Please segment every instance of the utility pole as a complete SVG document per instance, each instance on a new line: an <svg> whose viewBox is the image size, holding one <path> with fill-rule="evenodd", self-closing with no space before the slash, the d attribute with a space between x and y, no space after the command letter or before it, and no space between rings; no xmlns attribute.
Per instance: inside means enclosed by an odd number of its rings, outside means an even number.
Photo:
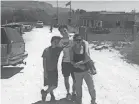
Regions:
<svg viewBox="0 0 139 104"><path fill-rule="evenodd" d="M71 0L70 2L70 19L71 17Z"/></svg>
<svg viewBox="0 0 139 104"><path fill-rule="evenodd" d="M58 17L59 19L58 14L58 0L57 1L57 20L56 18L57 22L57 26L58 24Z"/></svg>
<svg viewBox="0 0 139 104"><path fill-rule="evenodd" d="M70 1L70 10L69 17L68 22L69 20L69 26L71 23L71 0Z"/></svg>

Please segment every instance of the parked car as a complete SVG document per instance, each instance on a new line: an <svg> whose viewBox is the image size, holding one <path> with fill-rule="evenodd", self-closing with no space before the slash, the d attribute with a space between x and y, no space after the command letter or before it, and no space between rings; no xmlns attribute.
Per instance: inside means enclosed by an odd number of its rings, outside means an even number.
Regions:
<svg viewBox="0 0 139 104"><path fill-rule="evenodd" d="M27 58L28 54L25 50L25 44L23 39L21 35L20 37L19 31L18 33L17 30L9 27L1 27L1 66L7 66L11 65L15 66L15 65L24 63L25 65L24 59Z"/></svg>
<svg viewBox="0 0 139 104"><path fill-rule="evenodd" d="M30 32L31 31L33 27L32 26L28 24L24 24L23 27L23 31L26 32Z"/></svg>
<svg viewBox="0 0 139 104"><path fill-rule="evenodd" d="M38 28L43 28L43 24L44 25L42 21L37 21L36 26Z"/></svg>

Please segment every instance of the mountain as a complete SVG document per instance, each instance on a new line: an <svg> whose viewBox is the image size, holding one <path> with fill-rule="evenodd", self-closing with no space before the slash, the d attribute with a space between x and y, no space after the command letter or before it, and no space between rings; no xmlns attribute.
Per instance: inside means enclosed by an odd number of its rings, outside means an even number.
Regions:
<svg viewBox="0 0 139 104"><path fill-rule="evenodd" d="M47 21L48 22L52 21L52 16L57 14L57 8L52 6L52 5L46 2L42 1L1 1L1 20L2 22L0 23L4 24L7 19L8 22L12 22L13 20L13 18L17 20L15 21L22 21L22 22L26 20L29 21L34 21L41 20L45 22L47 25ZM58 8L59 12L59 14L67 13L70 10L67 8Z"/></svg>

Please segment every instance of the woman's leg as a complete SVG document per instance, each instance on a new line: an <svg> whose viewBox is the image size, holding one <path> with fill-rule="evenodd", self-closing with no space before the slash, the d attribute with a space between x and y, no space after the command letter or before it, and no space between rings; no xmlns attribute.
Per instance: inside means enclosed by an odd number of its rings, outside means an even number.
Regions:
<svg viewBox="0 0 139 104"><path fill-rule="evenodd" d="M73 81L72 88L72 98L71 98L74 102L76 99L76 93L75 82L76 84L75 77L73 70L71 73L72 81Z"/></svg>
<svg viewBox="0 0 139 104"><path fill-rule="evenodd" d="M76 80L75 84L76 94L77 94L76 99L78 104L82 104L82 86L83 78L83 74L84 72L75 73L77 72L74 73L75 77L75 82Z"/></svg>
<svg viewBox="0 0 139 104"><path fill-rule="evenodd" d="M89 93L91 97L92 101L92 104L95 104L96 96L96 92L94 86L94 82L91 74L87 73L89 72L87 71L84 76L84 79L88 87Z"/></svg>
<svg viewBox="0 0 139 104"><path fill-rule="evenodd" d="M72 82L73 80L72 90L72 94L76 94L75 84L76 80L75 82L75 77L74 72L71 72Z"/></svg>

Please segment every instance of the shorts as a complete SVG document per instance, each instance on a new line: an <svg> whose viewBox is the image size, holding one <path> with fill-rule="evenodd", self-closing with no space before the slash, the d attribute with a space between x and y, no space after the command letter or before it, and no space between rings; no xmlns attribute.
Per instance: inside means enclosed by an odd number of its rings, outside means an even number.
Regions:
<svg viewBox="0 0 139 104"><path fill-rule="evenodd" d="M51 86L56 86L57 88L58 82L58 71L48 71L48 78L45 78L44 76L44 86L48 85Z"/></svg>
<svg viewBox="0 0 139 104"><path fill-rule="evenodd" d="M73 70L74 68L72 64L68 62L62 62L62 73L64 77L69 77L71 74L71 76L74 80L75 78Z"/></svg>

